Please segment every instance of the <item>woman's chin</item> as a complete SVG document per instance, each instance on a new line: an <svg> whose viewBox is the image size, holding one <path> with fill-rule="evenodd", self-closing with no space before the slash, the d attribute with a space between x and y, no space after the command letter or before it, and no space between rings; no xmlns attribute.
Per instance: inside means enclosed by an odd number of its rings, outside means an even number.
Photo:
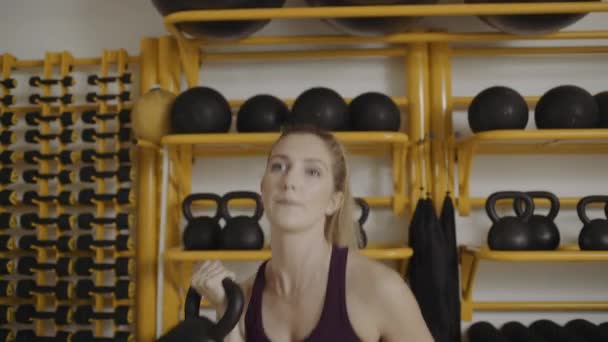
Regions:
<svg viewBox="0 0 608 342"><path fill-rule="evenodd" d="M280 232L287 233L285 234L300 232L305 231L312 224L293 216L286 217L277 217L271 220L271 225Z"/></svg>

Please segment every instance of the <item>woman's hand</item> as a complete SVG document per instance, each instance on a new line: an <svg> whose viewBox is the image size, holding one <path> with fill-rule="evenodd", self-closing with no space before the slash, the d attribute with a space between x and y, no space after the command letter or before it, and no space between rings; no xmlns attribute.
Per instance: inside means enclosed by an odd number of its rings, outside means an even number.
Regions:
<svg viewBox="0 0 608 342"><path fill-rule="evenodd" d="M191 286L204 298L212 305L216 308L220 308L226 305L226 294L222 282L226 277L235 280L235 274L225 268L219 260L208 260L201 263L199 262L195 263L193 267L193 274L191 282Z"/></svg>

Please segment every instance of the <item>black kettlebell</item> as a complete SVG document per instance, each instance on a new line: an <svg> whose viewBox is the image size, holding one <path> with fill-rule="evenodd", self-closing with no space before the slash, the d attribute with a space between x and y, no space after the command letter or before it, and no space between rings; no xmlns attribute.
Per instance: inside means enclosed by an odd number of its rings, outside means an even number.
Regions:
<svg viewBox="0 0 608 342"><path fill-rule="evenodd" d="M532 249L531 227L529 221L532 215L534 208L534 204L532 198L525 193L514 191L504 191L494 193L489 196L486 202L486 211L493 223L488 234L488 244L491 250L528 250ZM526 205L524 212L519 216L506 216L499 218L496 212L496 204L497 200L506 198L521 199Z"/></svg>
<svg viewBox="0 0 608 342"><path fill-rule="evenodd" d="M259 223L263 213L263 208L261 196L255 192L245 191L235 191L226 193L223 197L221 208L222 215L226 222L225 226L221 233L220 242L222 249L241 250L255 250L262 249L264 244L264 235ZM231 217L228 207L229 201L236 198L245 199L252 199L256 202L253 216L241 216Z"/></svg>
<svg viewBox="0 0 608 342"><path fill-rule="evenodd" d="M584 224L584 225L579 235L578 243L581 250L608 250L608 196L593 195L582 198L577 205L577 212L579 217ZM605 202L606 205L604 209L607 219L596 219L590 220L586 213L586 205L594 202Z"/></svg>
<svg viewBox="0 0 608 342"><path fill-rule="evenodd" d="M201 297L193 288L189 288L185 300L185 320L178 324L157 340L157 342L216 342L223 341L226 335L232 331L238 323L242 314L244 305L244 296L240 286L229 278L225 278L222 282L228 301L226 312L216 324L205 317L199 316Z"/></svg>
<svg viewBox="0 0 608 342"><path fill-rule="evenodd" d="M219 221L221 217L221 203L222 199L219 195L211 193L197 193L188 195L185 199L182 204L183 213L188 223L183 233L183 242L185 250L204 250L217 249L219 246L219 240L221 231L221 227ZM215 202L217 206L215 216L202 216L194 217L192 214L192 202L201 200L211 200Z"/></svg>
<svg viewBox="0 0 608 342"><path fill-rule="evenodd" d="M532 191L526 192L532 199L537 198L544 198L549 200L551 204L549 213L545 216L541 215L532 215L529 221L531 231L532 247L533 250L554 250L559 246L560 240L560 234L558 228L554 222L560 208L560 203L558 198L552 193L544 191ZM514 201L514 209L518 216L522 216L523 210L521 207L521 199L517 198Z"/></svg>
<svg viewBox="0 0 608 342"><path fill-rule="evenodd" d="M355 203L361 208L361 213L357 223L359 231L359 239L358 244L359 248L365 248L368 242L366 233L363 227L364 224L367 220L369 215L370 208L368 203L364 199L360 198L354 198Z"/></svg>

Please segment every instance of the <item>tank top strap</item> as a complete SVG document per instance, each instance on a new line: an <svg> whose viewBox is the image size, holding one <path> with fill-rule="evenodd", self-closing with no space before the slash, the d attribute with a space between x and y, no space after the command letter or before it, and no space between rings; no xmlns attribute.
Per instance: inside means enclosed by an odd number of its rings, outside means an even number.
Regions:
<svg viewBox="0 0 608 342"><path fill-rule="evenodd" d="M350 337L352 330L348 316L346 305L346 269L348 253L348 248L345 247L333 246L332 253L328 275L325 299L321 317L316 327L305 341L323 341L328 340L326 336L332 336L334 332L345 333L344 329L349 330L346 336ZM351 341L347 337L346 341Z"/></svg>
<svg viewBox="0 0 608 342"><path fill-rule="evenodd" d="M261 320L262 304L262 298L266 283L265 278L265 271L268 260L265 260L259 267L255 277L247 310L245 316L245 328L248 333L257 334L263 334L263 325Z"/></svg>

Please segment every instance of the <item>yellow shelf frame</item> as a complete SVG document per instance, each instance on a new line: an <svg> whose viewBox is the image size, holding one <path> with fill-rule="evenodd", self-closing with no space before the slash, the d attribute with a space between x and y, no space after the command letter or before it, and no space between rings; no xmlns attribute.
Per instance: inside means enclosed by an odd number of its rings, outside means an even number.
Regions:
<svg viewBox="0 0 608 342"><path fill-rule="evenodd" d="M492 250L485 246L462 246L460 250L461 266L461 289L462 293L461 306L461 315L463 320L471 322L474 311L518 310L586 310L604 311L608 309L608 302L590 301L579 302L549 301L540 302L536 301L515 302L511 301L495 302L482 302L472 301L473 286L480 261L485 260L501 262L608 262L608 251L582 251L573 245L566 245L552 251L500 251Z"/></svg>
<svg viewBox="0 0 608 342"><path fill-rule="evenodd" d="M433 172L432 190L435 206L439 211L443 194L447 191L454 193L455 181L457 181L458 193L456 200L458 212L463 216L469 216L472 207L484 207L486 198L481 197L471 198L469 194L470 176L474 154L578 154L582 153L595 154L604 154L608 152L608 129L553 129L499 130L479 133L464 137L456 137L452 127L453 111L466 109L472 100L471 96L452 96L451 64L452 58L467 56L498 56L515 55L574 54L583 55L608 53L608 45L562 46L522 47L501 47L487 46L481 47L459 46L445 42L430 43L430 60L434 67L430 70L431 84L431 132L434 139L431 143L431 156ZM580 198L574 197L560 198L561 206L574 207ZM536 96L524 96L532 110L540 98ZM547 207L548 201L540 199L534 203ZM603 31L596 38L601 39L608 31ZM567 39L565 34L555 39ZM584 39L573 34L572 39ZM458 166L458 179L454 176Z"/></svg>
<svg viewBox="0 0 608 342"><path fill-rule="evenodd" d="M523 154L538 153L545 154L549 153L598 154L608 154L608 129L543 129L541 130L499 130L482 132L456 140L455 147L458 158L459 169L458 180L458 207L461 214L468 215L472 206L469 190L470 186L470 178L474 156L478 154L505 154L510 153ZM570 198L566 201L559 200L564 205L574 205L578 202L576 198ZM475 204L482 207L485 203L484 199L475 199Z"/></svg>
<svg viewBox="0 0 608 342"><path fill-rule="evenodd" d="M425 43L399 44L387 48L351 47L335 47L315 48L309 51L295 50L249 52L244 51L232 52L213 51L206 42L186 41L170 36L159 37L155 81L164 89L180 93L181 77L185 76L187 87L199 86L199 75L201 64L217 61L234 61L254 59L335 58L381 57L402 58L406 72L404 78L408 92L406 96L396 96L392 99L409 114L402 119L403 127L408 127L408 131L392 132L335 132L339 139L344 141L349 152L368 154L387 153L392 156L393 170L400 170L394 179L393 195L386 197L367 197L371 206L391 207L397 214L402 214L410 208L411 203L415 203L428 185L423 185L425 172L420 161L424 154L424 131L422 122L428 113L428 51ZM213 135L175 135L165 137L161 143L162 167L157 194L160 198L160 219L161 225L158 250L180 246L179 230L165 228L179 226L181 210L166 210L166 208L179 208L181 201L191 192L192 158L201 156L224 155L247 155L265 152L278 135L270 133L256 134L226 133ZM183 301L171 280L164 272L173 272L162 252L157 256L161 265L157 272L157 301L155 330L157 335L177 323L179 307ZM232 107L237 107L244 101L239 99L228 99ZM144 143L138 145L151 151L155 149L154 144ZM341 37L342 45L349 41L351 37ZM233 201L235 205L248 205L248 202ZM232 42L233 47L242 46L241 42ZM286 99L289 106L294 99ZM216 146L219 140L224 147ZM151 76L148 88L153 84ZM142 92L146 86L142 84ZM298 43L292 40L291 44Z"/></svg>
<svg viewBox="0 0 608 342"><path fill-rule="evenodd" d="M261 261L269 259L272 254L271 250L267 248L260 250L239 250L187 251L177 247L167 249L164 260L176 262L187 262L218 259L228 261ZM413 255L413 251L410 247L402 246L396 246L390 247L370 247L359 251L362 255L379 260L407 260Z"/></svg>

